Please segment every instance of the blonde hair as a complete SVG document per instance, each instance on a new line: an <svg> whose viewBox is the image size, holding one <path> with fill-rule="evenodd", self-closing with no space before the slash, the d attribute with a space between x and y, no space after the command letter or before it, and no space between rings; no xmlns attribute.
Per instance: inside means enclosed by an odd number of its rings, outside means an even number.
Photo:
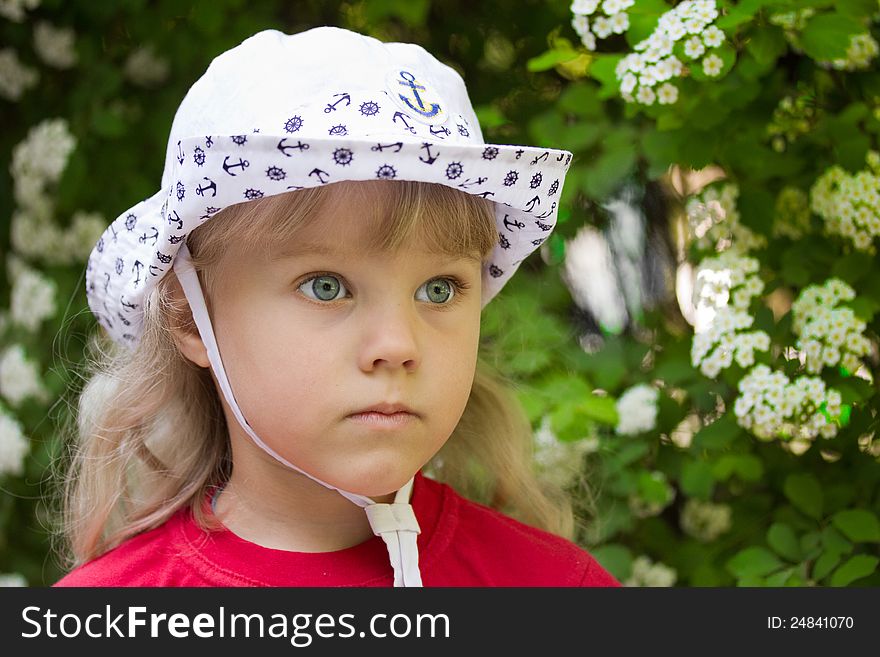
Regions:
<svg viewBox="0 0 880 657"><path fill-rule="evenodd" d="M213 526L202 505L209 490L225 481L231 470L229 439L223 410L209 371L193 364L180 353L174 338L176 330L195 330L186 302L171 295L172 276L162 279L144 305L143 335L133 353L98 332L90 339L86 382L78 401L79 411L63 480L64 494L61 529L67 566L91 560L133 536L161 524L182 507L189 506L200 524L208 530ZM485 363L479 360L471 393L461 420L444 447L429 464L429 473L472 499L492 506L530 524L570 538L574 528L570 504L561 490L538 481L532 467L532 431L525 413L506 382ZM492 203L440 185L402 181L376 181L368 183L345 183L358 194L378 184L385 209L371 249L397 249L415 229L443 253L474 254L485 260L498 239ZM264 249L293 239L307 218L332 198L334 184L253 201L225 209L189 235L187 240L209 307L219 262L232 239L238 245Z"/></svg>

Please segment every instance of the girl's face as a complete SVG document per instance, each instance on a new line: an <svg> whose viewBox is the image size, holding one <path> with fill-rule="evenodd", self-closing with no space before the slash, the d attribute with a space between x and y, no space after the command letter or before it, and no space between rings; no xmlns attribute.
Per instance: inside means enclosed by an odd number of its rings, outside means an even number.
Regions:
<svg viewBox="0 0 880 657"><path fill-rule="evenodd" d="M367 253L363 247L376 222L342 185L334 202L325 206L301 232L295 243L279 246L270 254L239 253L234 244L220 265L216 295L212 300L214 327L222 359L240 409L257 435L285 459L325 482L345 490L371 496L385 495L399 488L442 447L462 416L472 386L477 358L481 304L481 263L478 257L451 257L434 253L421 237L412 238L397 252ZM226 408L231 438L251 442ZM394 404L404 406L410 412L392 414ZM378 404L380 412L365 412Z"/></svg>

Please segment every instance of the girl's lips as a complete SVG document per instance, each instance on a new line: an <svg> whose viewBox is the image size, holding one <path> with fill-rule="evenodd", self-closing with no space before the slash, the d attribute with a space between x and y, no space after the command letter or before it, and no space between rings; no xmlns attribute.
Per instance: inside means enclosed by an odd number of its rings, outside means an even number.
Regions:
<svg viewBox="0 0 880 657"><path fill-rule="evenodd" d="M379 428L395 428L405 426L417 418L414 414L403 411L388 414L372 411L349 415L348 418L357 423Z"/></svg>

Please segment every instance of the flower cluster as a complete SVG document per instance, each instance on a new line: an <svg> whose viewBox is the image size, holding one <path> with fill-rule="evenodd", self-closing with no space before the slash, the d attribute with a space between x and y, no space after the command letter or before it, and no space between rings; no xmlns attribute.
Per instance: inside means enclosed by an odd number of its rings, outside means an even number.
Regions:
<svg viewBox="0 0 880 657"><path fill-rule="evenodd" d="M34 32L34 48L39 57L48 65L60 69L65 69L73 67L78 59L75 49L75 32L69 28L57 28L44 21L39 21L35 27Z"/></svg>
<svg viewBox="0 0 880 657"><path fill-rule="evenodd" d="M677 578L677 572L672 568L660 562L655 562L648 557L643 555L633 560L631 575L623 584L628 587L669 587L673 586Z"/></svg>
<svg viewBox="0 0 880 657"><path fill-rule="evenodd" d="M690 197L686 204L687 217L698 248L702 250L734 250L746 252L766 246L766 240L762 235L758 235L740 222L740 214L737 208L737 200L739 196L739 189L736 184L728 183L720 186L710 186L701 193Z"/></svg>
<svg viewBox="0 0 880 657"><path fill-rule="evenodd" d="M19 100L25 91L35 86L39 78L38 72L34 69L28 67L20 61L16 52L11 48L0 49L0 97L10 100Z"/></svg>
<svg viewBox="0 0 880 657"><path fill-rule="evenodd" d="M772 370L765 365L757 365L738 384L740 395L735 402L734 411L739 424L762 440L771 440L777 437L788 439L811 440L818 435L827 438L835 437L838 427L832 420L839 419L841 411L841 394L835 390L826 388L825 381L818 377L801 376L792 382L784 373Z"/></svg>
<svg viewBox="0 0 880 657"><path fill-rule="evenodd" d="M169 64L167 59L157 56L151 45L140 47L132 52L127 59L123 68L124 74L130 81L139 86L148 88L157 86L167 79L169 70Z"/></svg>
<svg viewBox="0 0 880 657"><path fill-rule="evenodd" d="M24 459L29 449L29 442L24 435L20 424L0 407L0 477L7 475L20 475L23 471Z"/></svg>
<svg viewBox="0 0 880 657"><path fill-rule="evenodd" d="M36 330L43 321L55 313L55 302L56 286L54 282L32 269L26 268L13 278L10 308L12 321L30 330Z"/></svg>
<svg viewBox="0 0 880 657"><path fill-rule="evenodd" d="M680 526L684 532L702 542L711 542L730 529L732 525L731 516L731 506L702 501L691 497L684 505L680 518Z"/></svg>
<svg viewBox="0 0 880 657"><path fill-rule="evenodd" d="M48 397L47 392L41 383L40 374L35 363L28 359L22 346L15 343L0 354L0 394L14 406L18 406L24 399L31 397L46 401Z"/></svg>
<svg viewBox="0 0 880 657"><path fill-rule="evenodd" d="M764 283L757 274L759 264L756 259L739 255L732 251L726 251L716 257L706 258L700 263L694 290L694 303L698 317L691 349L691 361L704 375L713 378L736 361L743 369L755 363L754 350L767 351L770 345L770 337L764 331L746 331L754 322L754 318L748 311L752 299L763 291Z"/></svg>
<svg viewBox="0 0 880 657"><path fill-rule="evenodd" d="M25 19L25 10L32 10L39 6L41 0L0 0L0 15L14 22L20 23Z"/></svg>
<svg viewBox="0 0 880 657"><path fill-rule="evenodd" d="M27 587L27 580L21 575L17 573L11 573L7 574L0 574L0 587Z"/></svg>
<svg viewBox="0 0 880 657"><path fill-rule="evenodd" d="M615 432L621 435L634 435L655 429L658 410L657 406L659 391L655 388L647 384L637 384L624 392L617 400L616 407L619 419Z"/></svg>
<svg viewBox="0 0 880 657"><path fill-rule="evenodd" d="M635 52L628 54L618 64L615 72L620 84L621 95L627 103L637 102L643 105L662 104L673 104L678 100L679 89L670 80L687 75L689 71L688 67L674 52L677 43L683 41L677 52L696 65L700 65L704 74L712 78L721 74L724 62L718 54L711 51L724 44L724 33L712 23L718 15L715 0L684 0L673 9L662 15L654 32L635 46Z"/></svg>
<svg viewBox="0 0 880 657"><path fill-rule="evenodd" d="M809 199L806 193L798 188L786 185L780 192L776 200L773 231L775 237L787 237L794 240L799 239L810 232L810 218Z"/></svg>
<svg viewBox="0 0 880 657"><path fill-rule="evenodd" d="M598 449L598 439L594 436L588 436L576 441L561 441L552 430L549 416L545 416L540 426L534 433L535 460L541 478L561 487L566 487L571 484L581 471L582 457L586 454L594 452Z"/></svg>
<svg viewBox="0 0 880 657"><path fill-rule="evenodd" d="M826 230L830 233L840 235L851 240L856 249L875 254L874 239L880 236L880 153L871 150L866 157L868 168L851 175L839 166L830 167L814 184L810 191L810 206L813 211L824 219Z"/></svg>
<svg viewBox="0 0 880 657"><path fill-rule="evenodd" d="M869 32L851 36L849 45L847 49L846 58L834 60L829 64L833 69L850 71L863 70L870 68L873 61L880 53L880 45Z"/></svg>
<svg viewBox="0 0 880 657"><path fill-rule="evenodd" d="M774 150L778 152L783 152L789 144L793 143L801 136L811 131L818 117L817 113L814 107L815 98L812 92L806 91L795 96L785 96L774 109L773 116L767 127L767 132Z"/></svg>
<svg viewBox="0 0 880 657"><path fill-rule="evenodd" d="M871 347L870 342L863 334L867 324L856 317L852 309L838 304L855 298L855 291L841 280L833 278L826 281L824 285L810 285L803 290L792 305L793 329L798 336L797 347L803 356L806 370L814 374L819 373L826 366L832 367L840 364L852 373L862 365L861 357L868 355Z"/></svg>
<svg viewBox="0 0 880 657"><path fill-rule="evenodd" d="M573 0L571 10L574 15L572 25L584 45L590 50L596 50L596 38L603 39L613 34L623 34L629 27L629 17L626 11L635 4L634 0ZM601 7L601 12L596 11ZM592 26L590 22L592 16Z"/></svg>
<svg viewBox="0 0 880 657"><path fill-rule="evenodd" d="M658 515L674 500L676 492L663 472L655 471L642 473L639 478L639 491L628 496L628 506L633 515L639 518L645 518Z"/></svg>

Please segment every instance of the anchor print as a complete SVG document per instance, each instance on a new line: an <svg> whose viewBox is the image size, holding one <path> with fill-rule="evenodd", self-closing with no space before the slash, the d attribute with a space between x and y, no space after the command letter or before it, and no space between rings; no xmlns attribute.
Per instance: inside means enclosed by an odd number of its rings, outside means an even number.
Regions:
<svg viewBox="0 0 880 657"><path fill-rule="evenodd" d="M346 102L346 107L350 105L350 95L346 92L341 93L332 95L335 98L340 98L335 103L329 104L325 107L324 112L329 113L336 110L338 104L344 101Z"/></svg>
<svg viewBox="0 0 880 657"><path fill-rule="evenodd" d="M124 325L129 326L131 325L131 322L126 318L121 313L117 311L117 315L120 320L122 321Z"/></svg>
<svg viewBox="0 0 880 657"><path fill-rule="evenodd" d="M110 224L109 227L113 235L113 243L117 242L118 233L117 232L113 224Z"/></svg>
<svg viewBox="0 0 880 657"><path fill-rule="evenodd" d="M182 141L178 141L177 144L178 149L178 153L177 157L179 164L183 164L185 157L185 155L182 149L181 142Z"/></svg>
<svg viewBox="0 0 880 657"><path fill-rule="evenodd" d="M408 116L400 111L396 111L393 117L393 123L397 123L399 118L406 128L410 133L415 134L416 131L407 121Z"/></svg>
<svg viewBox="0 0 880 657"><path fill-rule="evenodd" d="M292 157L292 154L287 152L289 150L295 150L304 151L310 148L309 144L305 144L300 141L298 141L296 145L289 145L285 144L287 138L284 138L279 141L277 148L278 150L288 157Z"/></svg>
<svg viewBox="0 0 880 657"><path fill-rule="evenodd" d="M176 230L182 230L183 226L183 220L179 216L176 210L172 211L175 217L168 215L168 223L172 225L176 222L177 223Z"/></svg>
<svg viewBox="0 0 880 657"><path fill-rule="evenodd" d="M553 202L550 209L546 211L546 212L539 215L536 215L536 219L541 219L545 218L549 216L555 211L556 207L556 202Z"/></svg>
<svg viewBox="0 0 880 657"><path fill-rule="evenodd" d="M113 329L113 324L109 317L111 312L107 306L106 302L104 302L103 305L105 312L108 314L101 318L107 323L108 328Z"/></svg>
<svg viewBox="0 0 880 657"><path fill-rule="evenodd" d="M449 129L443 126L441 126L437 131L432 124L429 129L432 135L437 136L439 135L441 139L445 139L445 137L448 137L451 133Z"/></svg>
<svg viewBox="0 0 880 657"><path fill-rule="evenodd" d="M321 184L325 184L329 178L329 173L318 168L314 168L309 174L309 176L313 176L317 175L318 178ZM323 177L326 176L327 178Z"/></svg>
<svg viewBox="0 0 880 657"><path fill-rule="evenodd" d="M136 273L136 277L134 282L134 286L137 287L140 282L140 276L143 265L139 260L135 260L133 266L132 271Z"/></svg>
<svg viewBox="0 0 880 657"><path fill-rule="evenodd" d="M518 220L509 221L509 215L505 215L503 222L508 231L512 231L511 226L517 229L521 229L525 227L524 223Z"/></svg>
<svg viewBox="0 0 880 657"><path fill-rule="evenodd" d="M425 156L420 156L419 160L430 165L434 163L438 159L439 155L431 153L432 144L428 143L423 143L421 148L425 150Z"/></svg>
<svg viewBox="0 0 880 657"><path fill-rule="evenodd" d="M517 149L519 150L515 151L516 155L516 157L515 159L519 160L524 152L524 150L522 149Z"/></svg>
<svg viewBox="0 0 880 657"><path fill-rule="evenodd" d="M473 186L478 186L484 184L488 179L488 177L478 177L475 179L467 179L458 185L459 188L466 189Z"/></svg>
<svg viewBox="0 0 880 657"><path fill-rule="evenodd" d="M536 195L531 199L527 203L524 209L525 212L531 212L535 207L540 205L540 197Z"/></svg>
<svg viewBox="0 0 880 657"><path fill-rule="evenodd" d="M439 104L435 103L431 103L430 107L426 107L418 91L425 91L426 87L417 83L415 75L407 71L400 71L400 76L403 80L398 80L398 84L402 86L408 87L415 99L417 106L412 103L409 97L401 93L398 94L399 98L413 111L425 118L430 118L438 115L440 108Z"/></svg>
<svg viewBox="0 0 880 657"><path fill-rule="evenodd" d="M230 156L225 156L224 158L223 167L224 171L231 176L235 177L237 174L231 171L231 169L236 168L240 168L243 170L249 166L249 161L239 158L239 162L232 164L228 164L228 160L230 159Z"/></svg>
<svg viewBox="0 0 880 657"><path fill-rule="evenodd" d="M160 277L164 270L154 264L151 264L149 270L150 274L155 277Z"/></svg>
<svg viewBox="0 0 880 657"><path fill-rule="evenodd" d="M531 165L535 165L540 161L548 160L547 159L549 155L549 151L545 151L542 155L538 156L536 156L530 163Z"/></svg>
<svg viewBox="0 0 880 657"><path fill-rule="evenodd" d="M104 273L104 274L106 278L104 285L104 292L107 293L111 278L111 275L107 272Z"/></svg>
<svg viewBox="0 0 880 657"><path fill-rule="evenodd" d="M213 145L213 140L211 136L206 136L205 139L206 148L210 149Z"/></svg>
<svg viewBox="0 0 880 657"><path fill-rule="evenodd" d="M485 199L495 195L495 193L490 191L485 191L487 192L482 192L475 195Z"/></svg>
<svg viewBox="0 0 880 657"><path fill-rule="evenodd" d="M217 187L216 183L207 177L203 177L203 181L207 181L208 184L204 185L199 185L196 190L196 195L203 196L206 191L211 191L212 194L212 198L216 196L217 192Z"/></svg>
<svg viewBox="0 0 880 657"><path fill-rule="evenodd" d="M565 157L566 154L563 152L558 155L556 159L557 162L562 161Z"/></svg>
<svg viewBox="0 0 880 657"><path fill-rule="evenodd" d="M543 238L539 239L532 240L532 245L537 246L539 246L546 240Z"/></svg>
<svg viewBox="0 0 880 657"><path fill-rule="evenodd" d="M200 221L203 221L210 217L221 209L221 208L210 206L205 209L205 214L199 217ZM182 220L177 228L178 230L182 229Z"/></svg>
<svg viewBox="0 0 880 657"><path fill-rule="evenodd" d="M402 141L389 144L383 144L379 143L372 147L371 146L371 151L378 152L382 152L386 149L394 148L394 153L397 153L401 151L403 145Z"/></svg>
<svg viewBox="0 0 880 657"><path fill-rule="evenodd" d="M155 246L158 238L159 233L156 227L152 227L153 235L148 235L145 233L141 235L138 239L139 243L144 244L149 240L152 239L152 246Z"/></svg>
<svg viewBox="0 0 880 657"><path fill-rule="evenodd" d="M134 310L138 308L140 304L134 304L127 301L126 301L124 296L120 297L121 304L125 309L130 310Z"/></svg>

